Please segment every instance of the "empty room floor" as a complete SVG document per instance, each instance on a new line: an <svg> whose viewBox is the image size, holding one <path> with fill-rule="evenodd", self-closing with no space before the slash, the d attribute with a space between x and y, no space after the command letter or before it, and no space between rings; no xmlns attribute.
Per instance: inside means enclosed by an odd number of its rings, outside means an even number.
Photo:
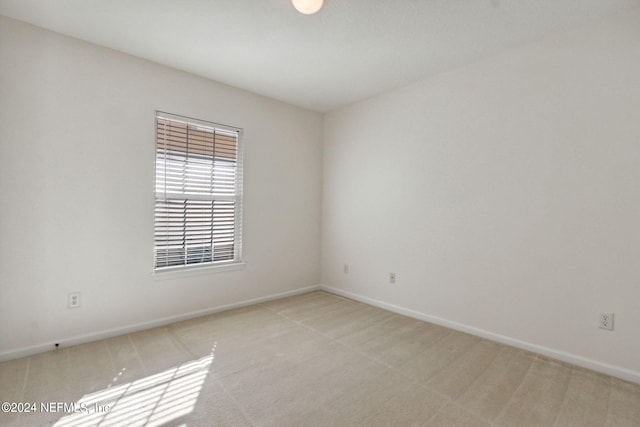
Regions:
<svg viewBox="0 0 640 427"><path fill-rule="evenodd" d="M10 402L0 415L0 426L170 425L175 426L271 425L275 426L324 425L543 426L640 426L640 386L456 331L430 324L319 291L220 313L141 332L0 363L0 402Z"/></svg>

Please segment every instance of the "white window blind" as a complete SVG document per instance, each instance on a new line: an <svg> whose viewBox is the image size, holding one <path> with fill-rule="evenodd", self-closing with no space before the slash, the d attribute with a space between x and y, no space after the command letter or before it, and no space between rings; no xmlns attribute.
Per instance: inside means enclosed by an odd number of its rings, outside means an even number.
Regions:
<svg viewBox="0 0 640 427"><path fill-rule="evenodd" d="M241 261L241 237L242 167L239 129L161 112L156 113L156 169L155 192L155 233L154 244L155 270L181 266L236 263Z"/></svg>

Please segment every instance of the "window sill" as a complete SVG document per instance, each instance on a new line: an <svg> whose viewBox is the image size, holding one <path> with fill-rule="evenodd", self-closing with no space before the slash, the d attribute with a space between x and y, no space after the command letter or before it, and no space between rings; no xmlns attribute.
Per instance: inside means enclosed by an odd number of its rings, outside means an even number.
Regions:
<svg viewBox="0 0 640 427"><path fill-rule="evenodd" d="M194 276L200 276L208 274L241 270L245 268L245 262L236 262L232 263L219 265L187 266L172 267L153 271L152 275L155 280L168 280L178 278Z"/></svg>

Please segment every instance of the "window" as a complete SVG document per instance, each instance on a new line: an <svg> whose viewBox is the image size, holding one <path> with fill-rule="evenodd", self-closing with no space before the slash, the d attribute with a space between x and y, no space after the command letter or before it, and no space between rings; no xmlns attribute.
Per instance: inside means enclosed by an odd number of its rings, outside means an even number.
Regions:
<svg viewBox="0 0 640 427"><path fill-rule="evenodd" d="M155 270L159 271L184 266L221 265L241 262L242 167L239 129L161 112L156 112L155 218L154 245Z"/></svg>

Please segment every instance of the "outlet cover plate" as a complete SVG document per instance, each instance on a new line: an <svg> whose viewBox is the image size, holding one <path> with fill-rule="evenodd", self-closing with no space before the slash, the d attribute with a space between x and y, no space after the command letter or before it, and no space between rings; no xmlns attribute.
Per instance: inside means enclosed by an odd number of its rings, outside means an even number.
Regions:
<svg viewBox="0 0 640 427"><path fill-rule="evenodd" d="M599 316L599 327L602 329L608 330L612 331L614 327L614 314L612 313L600 313Z"/></svg>
<svg viewBox="0 0 640 427"><path fill-rule="evenodd" d="M80 292L74 292L68 294L68 307L69 309L73 308L77 308L80 307Z"/></svg>

